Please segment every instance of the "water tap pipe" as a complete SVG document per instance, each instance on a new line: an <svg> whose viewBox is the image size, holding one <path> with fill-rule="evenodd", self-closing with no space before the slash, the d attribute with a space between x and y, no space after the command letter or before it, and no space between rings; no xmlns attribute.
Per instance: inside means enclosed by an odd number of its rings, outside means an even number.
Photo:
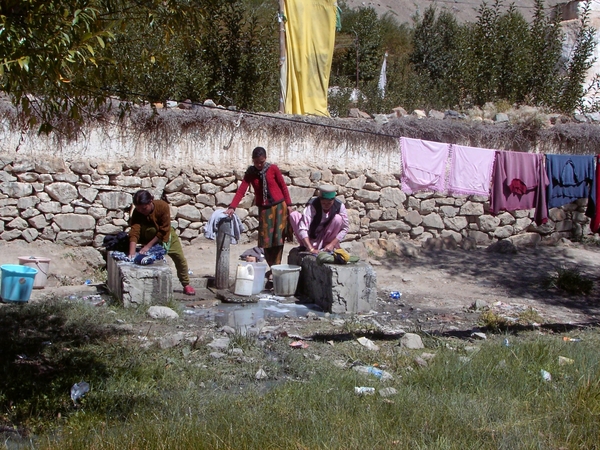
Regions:
<svg viewBox="0 0 600 450"><path fill-rule="evenodd" d="M229 263L230 259L231 229L231 217L224 217L219 221L218 226L216 240L217 249L216 256L216 261L215 284L217 289L229 289Z"/></svg>

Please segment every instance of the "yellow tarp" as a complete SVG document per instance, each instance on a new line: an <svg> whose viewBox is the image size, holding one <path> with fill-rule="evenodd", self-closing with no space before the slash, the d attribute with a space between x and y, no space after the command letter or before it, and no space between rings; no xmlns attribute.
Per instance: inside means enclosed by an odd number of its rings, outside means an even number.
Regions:
<svg viewBox="0 0 600 450"><path fill-rule="evenodd" d="M286 25L287 77L285 101L285 113L293 114L329 116L327 105L327 93L335 40L336 12L336 0L285 0L284 16L287 20Z"/></svg>

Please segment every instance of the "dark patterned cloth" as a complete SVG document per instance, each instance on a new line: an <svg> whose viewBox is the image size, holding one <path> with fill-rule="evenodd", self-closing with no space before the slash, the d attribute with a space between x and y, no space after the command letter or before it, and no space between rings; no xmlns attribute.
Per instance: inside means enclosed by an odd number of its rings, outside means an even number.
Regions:
<svg viewBox="0 0 600 450"><path fill-rule="evenodd" d="M270 207L261 207L259 214L259 225L258 246L264 249L272 247L283 246L286 240L291 242L293 238L293 233L291 229L291 225L288 220L288 208L284 201Z"/></svg>
<svg viewBox="0 0 600 450"><path fill-rule="evenodd" d="M139 265L148 265L153 263L158 260L163 260L166 252L161 244L157 244L152 246L146 254L137 253L133 259L123 252L117 251L113 251L111 255L114 260L121 261L132 262Z"/></svg>

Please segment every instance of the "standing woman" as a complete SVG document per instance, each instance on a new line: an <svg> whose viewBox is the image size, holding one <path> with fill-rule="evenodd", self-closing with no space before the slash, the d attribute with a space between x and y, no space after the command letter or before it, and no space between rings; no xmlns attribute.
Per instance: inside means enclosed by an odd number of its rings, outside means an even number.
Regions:
<svg viewBox="0 0 600 450"><path fill-rule="evenodd" d="M266 162L266 149L257 146L252 153L253 165L248 168L240 185L229 207L226 211L227 215L231 216L246 192L249 186L253 186L255 195L255 202L259 209L259 223L258 246L263 248L266 261L270 267L281 263L285 239L291 240L288 228L288 208L291 204L291 199L286 185L280 170L276 165Z"/></svg>

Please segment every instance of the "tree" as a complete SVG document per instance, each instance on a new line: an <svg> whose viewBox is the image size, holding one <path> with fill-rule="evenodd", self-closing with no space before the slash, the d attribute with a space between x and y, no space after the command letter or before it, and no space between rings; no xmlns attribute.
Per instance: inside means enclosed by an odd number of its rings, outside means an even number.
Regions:
<svg viewBox="0 0 600 450"><path fill-rule="evenodd" d="M21 107L27 117L29 126L39 125L39 132L50 132L57 116L66 116L72 119L80 119L84 108L93 105L97 107L103 96L91 96L80 88L78 82L89 67L96 67L103 62L96 55L97 51L105 46L110 34L107 24L99 21L100 4L93 0L8 0L0 3L0 55L0 89L11 95L15 104Z"/></svg>
<svg viewBox="0 0 600 450"><path fill-rule="evenodd" d="M597 44L595 38L595 29L591 26L590 22L591 0L587 0L584 4L580 17L572 53L567 61L564 75L560 79L559 95L555 105L558 110L568 113L572 112L578 107L582 109L584 108L583 102L584 84L588 70L591 68L595 60L593 57L594 51Z"/></svg>

